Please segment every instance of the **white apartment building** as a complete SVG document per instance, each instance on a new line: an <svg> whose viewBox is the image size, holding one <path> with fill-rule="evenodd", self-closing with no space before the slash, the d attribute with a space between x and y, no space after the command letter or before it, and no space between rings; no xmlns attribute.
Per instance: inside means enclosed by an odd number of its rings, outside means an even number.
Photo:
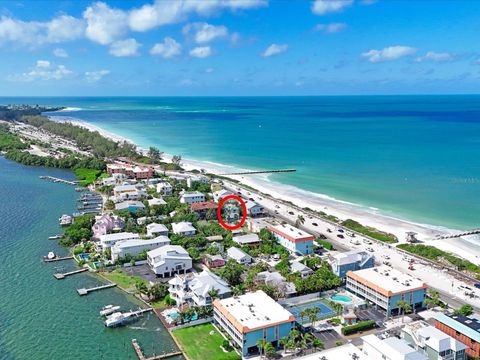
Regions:
<svg viewBox="0 0 480 360"><path fill-rule="evenodd" d="M193 191L195 192L185 192L181 194L180 199L180 203L191 204L205 201L205 195L202 193L198 191Z"/></svg>
<svg viewBox="0 0 480 360"><path fill-rule="evenodd" d="M139 234L135 233L125 232L121 232L119 233L115 233L103 235L99 236L99 241L97 245L100 249L100 250L104 250L111 247L116 243L120 241L129 240L138 240L139 238Z"/></svg>
<svg viewBox="0 0 480 360"><path fill-rule="evenodd" d="M192 259L183 247L176 245L168 245L152 250L147 253L147 261L151 269L157 276L164 277L168 277L180 273L185 273L192 269Z"/></svg>
<svg viewBox="0 0 480 360"><path fill-rule="evenodd" d="M165 236L158 236L157 238L145 240L141 239L131 240L125 240L116 242L111 248L111 258L113 262L120 258L124 258L128 254L133 257L138 255L146 250L149 251L160 247L165 246L170 244L170 239Z"/></svg>

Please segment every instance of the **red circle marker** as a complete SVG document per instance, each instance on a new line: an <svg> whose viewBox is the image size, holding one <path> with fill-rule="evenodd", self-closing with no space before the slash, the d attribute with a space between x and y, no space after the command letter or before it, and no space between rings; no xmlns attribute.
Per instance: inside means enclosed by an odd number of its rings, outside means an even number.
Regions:
<svg viewBox="0 0 480 360"><path fill-rule="evenodd" d="M247 215L247 211L245 202L238 196L233 194L225 197L221 200L218 206L217 211L217 217L219 222L221 226L228 230L234 230L238 229L243 226L246 220ZM225 202L231 199L233 199L237 201L241 204L243 210L243 214L242 218L238 224L236 225L229 225L223 221L223 219L221 215L221 210Z"/></svg>

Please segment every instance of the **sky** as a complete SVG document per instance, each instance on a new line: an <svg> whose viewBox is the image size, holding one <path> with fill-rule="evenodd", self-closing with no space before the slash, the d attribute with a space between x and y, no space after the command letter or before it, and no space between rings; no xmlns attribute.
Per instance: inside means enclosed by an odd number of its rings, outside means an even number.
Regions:
<svg viewBox="0 0 480 360"><path fill-rule="evenodd" d="M10 1L0 1L0 96L167 96L324 95L461 94L479 93L480 87L480 0L425 1L407 0L214 0L60 1Z"/></svg>

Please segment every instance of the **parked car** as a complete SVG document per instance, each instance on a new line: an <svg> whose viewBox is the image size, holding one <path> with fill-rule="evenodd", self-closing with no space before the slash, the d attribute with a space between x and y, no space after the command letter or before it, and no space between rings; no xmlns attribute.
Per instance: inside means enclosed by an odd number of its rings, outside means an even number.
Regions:
<svg viewBox="0 0 480 360"><path fill-rule="evenodd" d="M337 234L337 237L343 239L344 237L345 236L341 234Z"/></svg>
<svg viewBox="0 0 480 360"><path fill-rule="evenodd" d="M474 285L475 287L480 289L480 283L475 283Z"/></svg>
<svg viewBox="0 0 480 360"><path fill-rule="evenodd" d="M315 222L313 222L312 224L313 226L317 226L319 225Z"/></svg>
<svg viewBox="0 0 480 360"><path fill-rule="evenodd" d="M344 230L340 228L339 227L338 232L343 233L344 233Z"/></svg>
<svg viewBox="0 0 480 360"><path fill-rule="evenodd" d="M291 215L294 215L294 212L292 211L287 212Z"/></svg>

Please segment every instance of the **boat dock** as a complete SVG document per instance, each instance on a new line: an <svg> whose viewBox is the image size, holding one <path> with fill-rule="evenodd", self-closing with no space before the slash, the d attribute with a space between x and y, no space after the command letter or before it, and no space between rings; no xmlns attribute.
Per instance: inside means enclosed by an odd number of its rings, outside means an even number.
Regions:
<svg viewBox="0 0 480 360"><path fill-rule="evenodd" d="M66 260L73 259L73 256L66 256L64 257L57 257L52 259L44 258L44 262L56 262Z"/></svg>
<svg viewBox="0 0 480 360"><path fill-rule="evenodd" d="M52 275L58 280L64 279L65 277L79 273L81 273L89 270L86 268L82 268L80 269L64 273L56 273Z"/></svg>
<svg viewBox="0 0 480 360"><path fill-rule="evenodd" d="M78 294L81 296L87 295L91 292L111 288L116 286L116 284L112 283L104 285L103 285L91 288L85 288L77 289Z"/></svg>
<svg viewBox="0 0 480 360"><path fill-rule="evenodd" d="M40 176L41 180L42 179L56 183L61 183L71 185L77 185L77 182L54 177L50 176Z"/></svg>
<svg viewBox="0 0 480 360"><path fill-rule="evenodd" d="M166 359L171 357L183 355L184 354L180 351L176 351L153 356L146 358L141 348L136 339L132 339L132 345L136 353L139 360L155 360Z"/></svg>

